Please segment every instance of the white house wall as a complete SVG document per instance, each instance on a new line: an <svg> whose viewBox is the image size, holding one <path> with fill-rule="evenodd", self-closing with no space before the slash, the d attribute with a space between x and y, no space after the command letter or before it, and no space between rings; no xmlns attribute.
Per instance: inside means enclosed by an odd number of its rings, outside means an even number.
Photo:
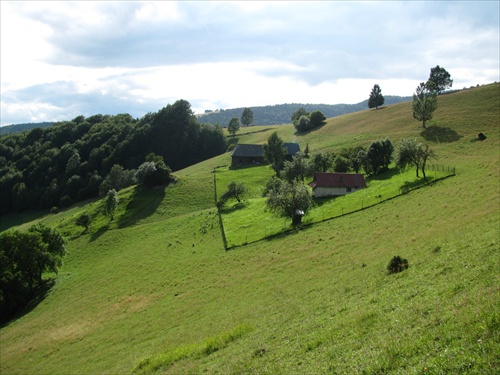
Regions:
<svg viewBox="0 0 500 375"><path fill-rule="evenodd" d="M343 187L317 187L313 189L313 196L316 197L323 197L332 196L345 195L356 191L360 189L351 188L351 191L347 191L347 188Z"/></svg>

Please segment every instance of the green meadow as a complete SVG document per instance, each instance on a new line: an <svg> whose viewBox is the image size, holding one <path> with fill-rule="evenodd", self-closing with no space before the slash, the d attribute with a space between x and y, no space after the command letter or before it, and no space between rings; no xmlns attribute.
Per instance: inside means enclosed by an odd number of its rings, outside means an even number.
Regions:
<svg viewBox="0 0 500 375"><path fill-rule="evenodd" d="M231 170L229 152L175 173L177 181L166 188L148 190L135 186L119 192L120 204L112 222L102 214L103 201L89 201L57 213L32 213L1 217L1 230L16 228L24 230L37 221L58 229L67 241L67 255L57 276L47 295L0 329L0 374L125 374L129 373L186 374L214 373L307 374L496 374L500 372L500 141L500 84L493 84L438 96L438 108L426 131L412 116L409 102L332 118L321 128L306 134L296 134L292 125L241 128L233 142L263 144L274 130L287 142L298 142L303 150L308 144L311 151L366 145L387 135L395 144L404 137L416 137L434 149L438 157L436 164L457 168L451 177L428 171L432 183L398 196L399 187L406 182L418 185L413 168L401 173L393 169L379 179L368 179L368 188L345 197L319 201L304 218L304 227L289 231L290 221L267 213L261 188L273 172L267 165ZM231 203L222 215L226 236L231 249L225 252L214 201L214 168L219 195L232 180L246 183L250 190L242 204ZM389 276L386 267L395 254L409 260L409 269ZM89 233L74 224L81 212L88 212L93 218ZM477 141L479 131L487 136L486 141Z"/></svg>

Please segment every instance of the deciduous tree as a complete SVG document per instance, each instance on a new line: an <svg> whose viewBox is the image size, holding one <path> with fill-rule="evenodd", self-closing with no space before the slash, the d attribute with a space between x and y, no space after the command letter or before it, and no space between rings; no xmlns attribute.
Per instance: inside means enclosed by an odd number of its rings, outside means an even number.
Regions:
<svg viewBox="0 0 500 375"><path fill-rule="evenodd" d="M278 136L277 132L273 132L269 138L267 144L263 144L264 155L264 159L271 164L271 166L276 173L278 176L280 171L283 167L283 164L285 160L286 153L286 149L284 147L284 143L282 139Z"/></svg>
<svg viewBox="0 0 500 375"><path fill-rule="evenodd" d="M234 136L232 137L234 137L236 133L240 128L240 123L238 118L237 117L233 117L230 121L228 127L228 132Z"/></svg>
<svg viewBox="0 0 500 375"><path fill-rule="evenodd" d="M276 214L292 218L292 223L294 218L299 214L305 214L312 205L312 199L311 194L307 187L302 182L291 182L283 181L279 189L273 190L269 193L266 203L270 211Z"/></svg>
<svg viewBox="0 0 500 375"><path fill-rule="evenodd" d="M419 178L419 168L422 172L424 180L427 180L425 172L426 165L428 160L436 157L434 150L430 149L428 145L423 146L422 143L417 142L416 138L410 138L406 139L402 139L398 146L396 157L396 164L401 168L405 168L409 164L415 166L416 170L416 177Z"/></svg>
<svg viewBox="0 0 500 375"><path fill-rule="evenodd" d="M280 174L284 179L290 182L293 181L304 181L305 177L309 174L309 163L307 158L302 154L298 154L293 156L291 161L285 161L283 169Z"/></svg>
<svg viewBox="0 0 500 375"><path fill-rule="evenodd" d="M89 230L89 228L91 221L91 217L88 213L84 212L77 218L76 223L76 224L85 228L85 229L86 234Z"/></svg>
<svg viewBox="0 0 500 375"><path fill-rule="evenodd" d="M218 202L218 207L220 208L224 207L228 200L232 198L236 199L238 203L240 203L243 196L247 191L247 188L244 183L236 182L232 181L234 182L229 183L227 189L221 196Z"/></svg>
<svg viewBox="0 0 500 375"><path fill-rule="evenodd" d="M436 92L432 90L431 91L426 83L422 82L417 88L415 94L413 94L412 108L412 112L413 116L416 120L421 121L424 128L426 128L426 122L432 119L433 113L437 107L437 103Z"/></svg>
<svg viewBox="0 0 500 375"><path fill-rule="evenodd" d="M114 215L119 202L119 201L116 190L112 189L108 191L108 192L105 199L105 207L107 216L110 217L111 222L114 218Z"/></svg>
<svg viewBox="0 0 500 375"><path fill-rule="evenodd" d="M249 108L245 108L243 111L241 118L241 123L246 126L248 126L251 124L252 124L254 118L252 110Z"/></svg>

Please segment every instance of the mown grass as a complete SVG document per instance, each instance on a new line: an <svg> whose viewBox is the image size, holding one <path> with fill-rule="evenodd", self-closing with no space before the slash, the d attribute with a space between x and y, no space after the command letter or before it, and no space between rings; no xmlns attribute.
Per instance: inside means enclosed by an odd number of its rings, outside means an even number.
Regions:
<svg viewBox="0 0 500 375"><path fill-rule="evenodd" d="M87 235L73 220L82 211L98 210L99 202L36 219L58 227L67 237L67 254L55 284L45 299L30 311L1 328L0 373L5 374L103 374L132 373L144 358L196 346L195 353L203 352L204 344L236 327L250 326L254 328L227 345L214 344L216 351L187 355L159 368L145 371L170 374L231 373L296 374L310 373L391 374L495 374L499 372L500 334L499 318L500 304L499 246L500 210L500 115L498 107L500 85L496 84L440 97L434 125L449 128L460 136L452 142L427 141L438 153L438 163L457 166L457 175L367 209L230 251L224 252L214 202L213 167L230 164L227 154L175 173L179 182L159 191L139 191L134 187L120 193L121 207L112 223L100 213ZM288 125L275 129L308 144L312 148L339 148L387 135L393 140L414 135L425 142L420 125L407 113L406 102L377 111L368 111L332 119L317 132L298 137ZM400 274L388 275L385 267L395 254L408 259L410 268ZM248 134L249 143L267 139L266 132ZM486 142L473 141L480 130L488 136Z"/></svg>
<svg viewBox="0 0 500 375"><path fill-rule="evenodd" d="M275 174L268 165L258 166L232 169L226 167L217 169L217 180L216 184L219 196L225 190L220 187L225 186L231 181L244 182L247 189L244 200L240 202L233 200L221 211L224 228L229 248L255 242L287 231L297 229L292 226L291 218L286 217L278 218L267 209L266 202L263 192L266 181ZM338 217L365 209L401 195L417 188L428 185L435 181L454 174L454 168L440 166L428 171L427 180L416 177L414 169L409 168L403 172L393 166L388 171L367 179L367 188L344 196L316 199L312 208L303 219L303 225L307 225ZM403 193L402 186L407 188Z"/></svg>

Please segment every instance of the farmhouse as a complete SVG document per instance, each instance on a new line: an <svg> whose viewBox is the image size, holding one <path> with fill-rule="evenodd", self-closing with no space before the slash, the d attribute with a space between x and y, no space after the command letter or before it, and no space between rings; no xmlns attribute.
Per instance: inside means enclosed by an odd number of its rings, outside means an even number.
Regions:
<svg viewBox="0 0 500 375"><path fill-rule="evenodd" d="M312 187L314 197L322 197L344 195L367 187L363 174L333 173L316 172L313 181L308 185Z"/></svg>
<svg viewBox="0 0 500 375"><path fill-rule="evenodd" d="M245 164L260 164L265 163L264 156L263 145L255 144L238 144L235 148L231 153L232 161L232 166L235 166ZM286 156L287 160L291 160L292 156L300 152L300 148L299 144L295 143L283 143L284 148L288 151Z"/></svg>

